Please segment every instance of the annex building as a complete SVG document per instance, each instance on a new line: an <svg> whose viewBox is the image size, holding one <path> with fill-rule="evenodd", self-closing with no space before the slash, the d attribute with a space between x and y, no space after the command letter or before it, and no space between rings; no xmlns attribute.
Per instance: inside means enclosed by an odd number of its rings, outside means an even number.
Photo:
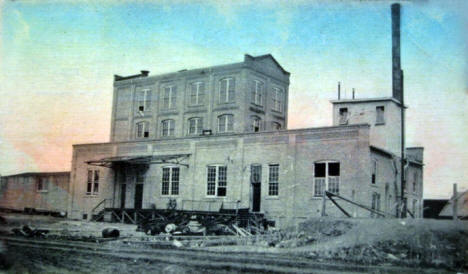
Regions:
<svg viewBox="0 0 468 274"><path fill-rule="evenodd" d="M397 213L400 198L401 172L406 175L405 194L409 211L416 217L422 217L423 165L423 148L406 148L408 160L403 171L401 167L401 104L397 97L333 100L333 126L288 130L289 73L270 54L261 56L245 55L243 62L153 76L146 71L128 77L114 76L114 83L110 142L104 143L74 145L70 180L69 217L89 219L98 211L107 208L131 209L136 210L174 208L178 210L216 212L222 209L247 209L251 212L260 212L280 226L285 226L307 218L321 215L325 190L393 216ZM347 203L337 202L355 217L370 217L372 213ZM343 217L343 213L327 199L326 212L328 216Z"/></svg>

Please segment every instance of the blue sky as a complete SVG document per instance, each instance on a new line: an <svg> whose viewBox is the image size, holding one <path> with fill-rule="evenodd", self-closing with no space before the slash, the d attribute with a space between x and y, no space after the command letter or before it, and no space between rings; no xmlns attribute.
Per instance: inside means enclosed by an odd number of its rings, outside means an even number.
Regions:
<svg viewBox="0 0 468 274"><path fill-rule="evenodd" d="M242 61L244 52L253 55L270 53L291 73L289 123L291 128L331 125L331 106L328 101L335 98L337 81L341 81L345 93L349 98L352 88L356 89L358 98L391 96L391 42L390 1L260 1L255 3L246 1L39 1L0 1L1 14L0 73L0 174L9 174L22 171L65 170L70 168L71 144L108 141L110 129L112 74L129 75L146 68L153 74ZM447 197L455 181L463 189L468 189L468 121L467 114L468 92L467 1L402 1L402 66L405 72L406 101L408 105L408 144L426 146L425 197Z"/></svg>

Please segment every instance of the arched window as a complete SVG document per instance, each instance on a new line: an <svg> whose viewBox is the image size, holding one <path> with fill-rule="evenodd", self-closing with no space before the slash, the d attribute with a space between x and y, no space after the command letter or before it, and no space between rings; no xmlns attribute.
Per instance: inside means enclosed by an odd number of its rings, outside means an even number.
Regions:
<svg viewBox="0 0 468 274"><path fill-rule="evenodd" d="M256 105L261 106L263 106L263 86L264 86L263 82L257 80L253 80L251 86L251 102Z"/></svg>
<svg viewBox="0 0 468 274"><path fill-rule="evenodd" d="M219 103L227 103L234 102L235 94L235 79L233 78L225 78L220 80L219 91Z"/></svg>
<svg viewBox="0 0 468 274"><path fill-rule="evenodd" d="M280 123L276 122L272 122L272 129L275 130L281 130L282 127Z"/></svg>
<svg viewBox="0 0 468 274"><path fill-rule="evenodd" d="M193 117L195 118L190 118L188 121L188 134L191 135L197 135L202 133L203 125L203 119L199 117Z"/></svg>
<svg viewBox="0 0 468 274"><path fill-rule="evenodd" d="M218 132L221 133L228 132L232 132L233 130L233 123L234 123L232 114L226 114L218 116Z"/></svg>
<svg viewBox="0 0 468 274"><path fill-rule="evenodd" d="M168 120L163 120L162 123L161 132L161 136L166 137L170 136L174 136L174 132L175 122L173 119L166 119Z"/></svg>
<svg viewBox="0 0 468 274"><path fill-rule="evenodd" d="M261 128L261 118L257 116L252 116L251 119L251 131L254 132L259 132Z"/></svg>
<svg viewBox="0 0 468 274"><path fill-rule="evenodd" d="M340 163L333 161L323 161L314 163L314 196L323 196L325 189L332 193L339 194L340 168Z"/></svg>
<svg viewBox="0 0 468 274"><path fill-rule="evenodd" d="M147 138L149 137L149 124L147 121L144 121L136 123L135 131L136 129L135 135L136 139Z"/></svg>

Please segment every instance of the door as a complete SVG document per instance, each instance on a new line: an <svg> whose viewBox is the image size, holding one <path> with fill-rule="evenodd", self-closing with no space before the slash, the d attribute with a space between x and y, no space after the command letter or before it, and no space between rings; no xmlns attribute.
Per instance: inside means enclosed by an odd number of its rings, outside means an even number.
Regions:
<svg viewBox="0 0 468 274"><path fill-rule="evenodd" d="M126 184L121 184L120 201L120 208L125 208L126 192Z"/></svg>
<svg viewBox="0 0 468 274"><path fill-rule="evenodd" d="M252 200L252 211L254 212L258 212L260 211L261 203L261 183L252 183L252 191L253 195Z"/></svg>
<svg viewBox="0 0 468 274"><path fill-rule="evenodd" d="M134 207L136 209L140 209L142 208L143 192L143 184L136 184L135 188L135 192Z"/></svg>

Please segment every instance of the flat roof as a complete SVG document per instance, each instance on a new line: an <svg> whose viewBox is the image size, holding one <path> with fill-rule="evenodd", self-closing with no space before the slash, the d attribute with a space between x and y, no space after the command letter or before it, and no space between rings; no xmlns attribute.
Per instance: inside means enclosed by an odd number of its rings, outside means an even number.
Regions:
<svg viewBox="0 0 468 274"><path fill-rule="evenodd" d="M45 176L64 175L69 175L70 173L70 171L60 171L56 172L26 172L14 174L10 175L2 176L2 178L10 177L14 177L23 176L23 177L30 176Z"/></svg>
<svg viewBox="0 0 468 274"><path fill-rule="evenodd" d="M217 138L239 136L245 136L252 135L261 136L266 134L271 135L276 135L284 133L288 134L292 133L311 132L329 130L341 130L353 128L370 127L370 125L366 123L361 124L345 125L334 126L320 127L293 129L274 131L252 132L234 133L228 133L207 135L189 136L176 137L170 138L159 138L140 140L132 140L115 142L97 143L72 144L74 146L99 145L112 144L135 143L144 143L158 141L182 140L187 139Z"/></svg>
<svg viewBox="0 0 468 274"><path fill-rule="evenodd" d="M358 103L377 102L391 101L400 106L402 104L398 100L392 97L378 97L376 98L367 98L351 99L347 99L331 100L329 101L333 104L341 104ZM406 106L405 104L405 108L409 108Z"/></svg>

